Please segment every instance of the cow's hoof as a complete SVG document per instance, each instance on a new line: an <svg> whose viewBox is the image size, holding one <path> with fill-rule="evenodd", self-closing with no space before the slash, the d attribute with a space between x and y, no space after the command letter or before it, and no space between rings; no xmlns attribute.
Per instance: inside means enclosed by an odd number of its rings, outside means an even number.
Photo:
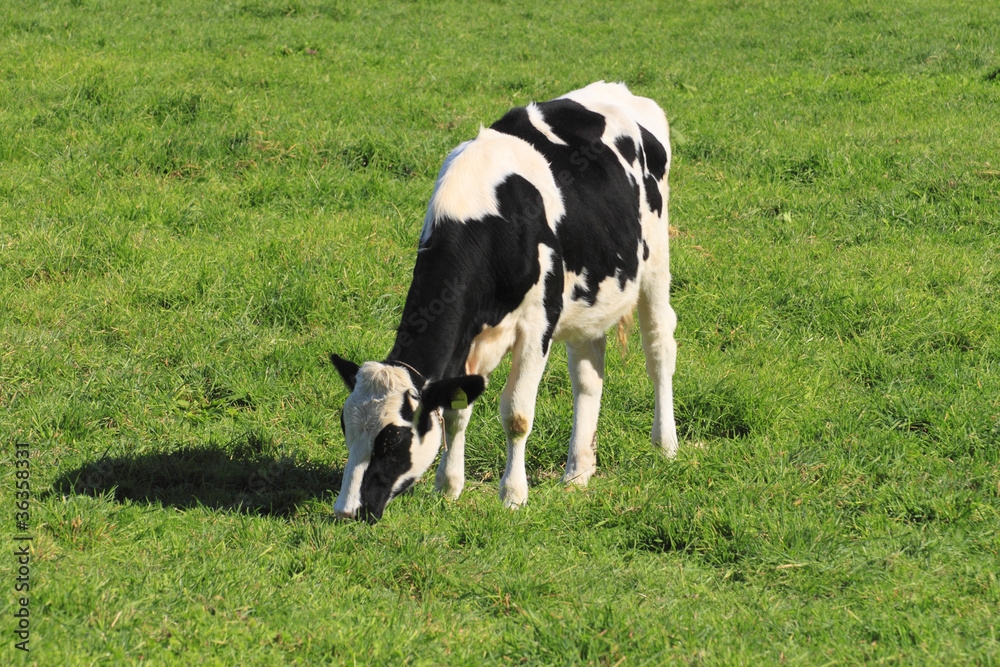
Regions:
<svg viewBox="0 0 1000 667"><path fill-rule="evenodd" d="M503 505L508 508L515 509L522 507L527 502L527 488L522 489L518 489L512 486L503 485L500 490L500 498Z"/></svg>
<svg viewBox="0 0 1000 667"><path fill-rule="evenodd" d="M562 484L575 486L581 488L585 488L588 484L590 479L595 472L595 468L592 466L580 469L568 467L567 468L561 480Z"/></svg>
<svg viewBox="0 0 1000 667"><path fill-rule="evenodd" d="M465 481L464 478L460 479L449 479L444 476L437 476L435 480L435 487L438 492L451 499L457 499L461 494L463 490Z"/></svg>

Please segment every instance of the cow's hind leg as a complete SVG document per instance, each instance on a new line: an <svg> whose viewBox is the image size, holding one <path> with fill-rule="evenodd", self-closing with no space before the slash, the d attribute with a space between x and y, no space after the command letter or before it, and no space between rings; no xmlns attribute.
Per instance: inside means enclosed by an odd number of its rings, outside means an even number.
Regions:
<svg viewBox="0 0 1000 667"><path fill-rule="evenodd" d="M567 343L567 351L569 370L572 383L574 400L573 428L563 482L585 487L596 468L596 437L603 385L605 362L606 339L603 335L597 339L582 343Z"/></svg>
<svg viewBox="0 0 1000 667"><path fill-rule="evenodd" d="M657 280L658 276L646 275L640 289L638 312L647 372L654 385L655 397L654 418L651 439L654 445L658 445L666 456L671 457L676 455L678 444L673 405L672 377L675 371L677 347L674 336L677 320L669 301L669 273L662 271L662 279Z"/></svg>
<svg viewBox="0 0 1000 667"><path fill-rule="evenodd" d="M538 387L547 361L548 353L540 348L540 336L536 337L519 335L514 347L511 370L501 398L501 421L506 434L507 446L507 461L505 471L500 481L500 498L505 506L515 508L527 502L528 485L525 467L525 444L532 428Z"/></svg>
<svg viewBox="0 0 1000 667"><path fill-rule="evenodd" d="M451 498L458 498L464 488L465 478L464 453L465 447L465 433L474 407L470 405L462 410L444 410L444 428L445 448L435 475L435 486L438 491Z"/></svg>

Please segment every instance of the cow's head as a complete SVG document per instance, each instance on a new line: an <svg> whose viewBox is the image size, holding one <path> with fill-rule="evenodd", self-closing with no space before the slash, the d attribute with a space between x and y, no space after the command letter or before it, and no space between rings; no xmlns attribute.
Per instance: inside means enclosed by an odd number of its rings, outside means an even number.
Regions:
<svg viewBox="0 0 1000 667"><path fill-rule="evenodd" d="M467 375L427 382L409 367L392 363L366 362L360 366L332 353L331 359L351 393L345 402L341 416L341 424L349 454L340 492L334 507L336 515L343 518L359 518L373 522L379 519L390 500L407 489L422 476L437 455L442 439L442 408L462 408L473 402L485 389L485 379L478 375Z"/></svg>

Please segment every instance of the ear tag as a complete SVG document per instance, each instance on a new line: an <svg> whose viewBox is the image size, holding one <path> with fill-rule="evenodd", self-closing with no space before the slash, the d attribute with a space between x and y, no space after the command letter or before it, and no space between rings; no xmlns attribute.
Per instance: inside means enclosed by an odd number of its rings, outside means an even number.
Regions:
<svg viewBox="0 0 1000 667"><path fill-rule="evenodd" d="M456 410L463 409L468 407L468 398L466 393L459 387L453 394L451 402L451 409Z"/></svg>

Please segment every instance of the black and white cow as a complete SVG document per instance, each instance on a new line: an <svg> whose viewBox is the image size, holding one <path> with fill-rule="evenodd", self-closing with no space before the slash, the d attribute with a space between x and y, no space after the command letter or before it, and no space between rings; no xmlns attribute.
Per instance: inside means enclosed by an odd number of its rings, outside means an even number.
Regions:
<svg viewBox="0 0 1000 667"><path fill-rule="evenodd" d="M666 117L654 101L633 95L623 84L598 82L551 101L516 108L450 153L440 171L423 225L414 272L393 348L384 361L358 364L330 355L350 391L341 418L349 456L335 510L337 516L378 520L388 501L418 481L437 456L444 433L445 447L436 475L437 489L454 498L463 490L465 434L474 401L484 390L485 380L509 351L513 352L512 367L501 398L501 418L507 441L507 467L499 483L502 503L513 508L526 502L525 442L532 428L537 389L554 340L566 342L574 399L574 417L564 482L585 486L596 469L596 433L604 373L605 331L638 309L647 370L656 391L651 441L672 457L678 446L672 403L676 317L669 303L667 176L671 158Z"/></svg>

